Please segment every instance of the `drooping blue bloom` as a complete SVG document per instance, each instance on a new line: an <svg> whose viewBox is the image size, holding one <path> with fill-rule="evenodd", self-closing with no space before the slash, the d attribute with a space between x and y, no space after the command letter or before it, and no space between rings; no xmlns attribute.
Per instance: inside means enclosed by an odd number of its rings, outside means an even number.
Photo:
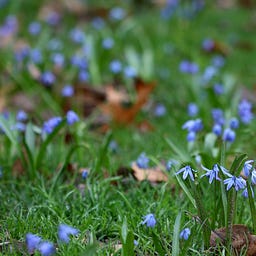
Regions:
<svg viewBox="0 0 256 256"><path fill-rule="evenodd" d="M37 64L42 63L42 54L40 50L36 48L32 49L30 51L30 58L33 63Z"/></svg>
<svg viewBox="0 0 256 256"><path fill-rule="evenodd" d="M250 174L254 169L252 163L254 163L254 160L248 160L246 161L245 161L243 169L243 172L246 177L248 177Z"/></svg>
<svg viewBox="0 0 256 256"><path fill-rule="evenodd" d="M177 172L176 171L176 175L181 174L179 173L183 173L183 177L182 175L183 180L184 180L189 176L192 181L194 181L194 177L193 172L197 172L191 168L192 167L188 165L182 168Z"/></svg>
<svg viewBox="0 0 256 256"><path fill-rule="evenodd" d="M160 117L165 115L166 113L166 107L162 104L157 104L155 107L154 111L154 115L157 117Z"/></svg>
<svg viewBox="0 0 256 256"><path fill-rule="evenodd" d="M114 40L112 38L108 37L109 38L105 38L102 42L102 47L105 49L109 49L113 48L114 44Z"/></svg>
<svg viewBox="0 0 256 256"><path fill-rule="evenodd" d="M239 176L239 177L234 176L228 173L229 178L228 178L224 180L224 184L228 186L227 187L226 189L228 190L232 187L234 187L236 191L238 191L245 188L246 184L246 182L243 178Z"/></svg>
<svg viewBox="0 0 256 256"><path fill-rule="evenodd" d="M62 120L62 118L60 117L53 117L48 120L44 122L42 130L44 130L42 131L48 134L52 133L52 132L59 124Z"/></svg>
<svg viewBox="0 0 256 256"><path fill-rule="evenodd" d="M22 110L19 110L16 115L16 120L22 122L27 120L28 116L26 112Z"/></svg>
<svg viewBox="0 0 256 256"><path fill-rule="evenodd" d="M211 112L212 116L213 119L215 124L217 124L224 125L225 121L224 114L222 110L218 108L213 108Z"/></svg>
<svg viewBox="0 0 256 256"><path fill-rule="evenodd" d="M46 86L51 86L55 83L56 79L55 75L51 72L49 71L45 71L45 72L41 74L40 81Z"/></svg>
<svg viewBox="0 0 256 256"><path fill-rule="evenodd" d="M201 166L206 172L206 173L201 176L201 178L205 176L209 178L209 183L211 184L215 178L215 180L220 180L218 181L222 180L218 177L219 169L217 164L214 164L213 168L211 170L206 168L207 167Z"/></svg>
<svg viewBox="0 0 256 256"><path fill-rule="evenodd" d="M144 225L145 223L147 227L153 228L156 224L156 220L154 214L150 213L151 214L148 214L142 218L144 219L141 224Z"/></svg>
<svg viewBox="0 0 256 256"><path fill-rule="evenodd" d="M38 246L38 248L37 248L39 252L40 252L42 256L50 256L56 253L56 249L53 243L46 241L41 242Z"/></svg>
<svg viewBox="0 0 256 256"><path fill-rule="evenodd" d="M187 228L183 229L180 233L180 239L188 240L189 236L190 236L191 232L189 228Z"/></svg>
<svg viewBox="0 0 256 256"><path fill-rule="evenodd" d="M247 188L245 188L242 193L242 195L243 197L248 198L248 192ZM252 195L253 199L254 197L254 192L251 186L250 187Z"/></svg>
<svg viewBox="0 0 256 256"><path fill-rule="evenodd" d="M39 34L41 30L41 24L39 22L35 21L33 23L32 21L29 25L29 28L28 29L30 34L34 36Z"/></svg>
<svg viewBox="0 0 256 256"><path fill-rule="evenodd" d="M236 133L231 129L230 128L226 128L223 133L222 139L225 141L229 142L233 142L234 141L236 137Z"/></svg>
<svg viewBox="0 0 256 256"><path fill-rule="evenodd" d="M65 243L69 243L70 239L71 234L72 235L75 236L79 234L79 230L75 228L65 224L60 224L58 228L58 236L59 240Z"/></svg>
<svg viewBox="0 0 256 256"><path fill-rule="evenodd" d="M237 129L239 126L239 122L237 118L234 117L230 119L232 120L229 121L229 127L232 129Z"/></svg>
<svg viewBox="0 0 256 256"><path fill-rule="evenodd" d="M139 156L136 161L136 163L139 168L146 169L149 167L149 159L143 151Z"/></svg>
<svg viewBox="0 0 256 256"><path fill-rule="evenodd" d="M126 66L124 69L124 75L128 78L133 78L137 75L137 71L134 67L130 66Z"/></svg>
<svg viewBox="0 0 256 256"><path fill-rule="evenodd" d="M79 121L79 117L78 116L74 111L70 110L69 110L66 115L67 120L67 124L70 125L74 124L74 123Z"/></svg>
<svg viewBox="0 0 256 256"><path fill-rule="evenodd" d="M188 132L187 136L187 140L188 142L192 142L195 141L196 137L196 132L192 131Z"/></svg>
<svg viewBox="0 0 256 256"><path fill-rule="evenodd" d="M222 126L219 124L214 124L213 129L212 127L212 132L218 136L220 136L222 133Z"/></svg>
<svg viewBox="0 0 256 256"><path fill-rule="evenodd" d="M82 179L85 180L88 176L88 169L83 169L81 173Z"/></svg>
<svg viewBox="0 0 256 256"><path fill-rule="evenodd" d="M193 120L189 120L187 121L183 124L182 129L185 129L189 131L190 132L194 132L196 133L202 130L203 129L203 125L202 120L198 118L198 119Z"/></svg>
<svg viewBox="0 0 256 256"><path fill-rule="evenodd" d="M184 60L180 63L179 68L180 72L184 73L193 74L197 73L199 71L199 67L198 66L195 62L191 62L187 60Z"/></svg>
<svg viewBox="0 0 256 256"><path fill-rule="evenodd" d="M113 20L121 20L125 17L126 13L124 9L120 7L115 7L111 9L109 13L109 17Z"/></svg>
<svg viewBox="0 0 256 256"><path fill-rule="evenodd" d="M70 37L73 42L78 43L83 43L85 40L85 36L84 32L80 29L79 28L75 28L71 30L69 34Z"/></svg>
<svg viewBox="0 0 256 256"><path fill-rule="evenodd" d="M197 104L195 103L189 103L187 109L188 115L191 117L193 117L197 115L199 110Z"/></svg>
<svg viewBox="0 0 256 256"><path fill-rule="evenodd" d="M216 75L218 71L216 67L212 66L207 66L209 67L206 67L202 76L203 82L207 83L208 82Z"/></svg>
<svg viewBox="0 0 256 256"><path fill-rule="evenodd" d="M88 81L90 76L87 70L80 70L78 74L78 78L80 82L87 82Z"/></svg>
<svg viewBox="0 0 256 256"><path fill-rule="evenodd" d="M256 170L254 169L251 173L251 180L253 185L256 185Z"/></svg>
<svg viewBox="0 0 256 256"><path fill-rule="evenodd" d="M14 124L15 125L10 128L16 130L18 131L23 132L26 130L26 124L25 124L21 122L17 122Z"/></svg>
<svg viewBox="0 0 256 256"><path fill-rule="evenodd" d="M53 63L57 66L61 67L63 66L65 62L65 58L63 54L59 53L54 53L51 55L51 59Z"/></svg>
<svg viewBox="0 0 256 256"><path fill-rule="evenodd" d="M72 97L74 94L74 89L72 85L66 85L62 88L61 95L64 97Z"/></svg>
<svg viewBox="0 0 256 256"><path fill-rule="evenodd" d="M238 114L241 120L241 122L245 124L249 124L254 117L253 113L252 112L252 105L250 101L249 103L249 101L245 99L241 101L238 106Z"/></svg>
<svg viewBox="0 0 256 256"><path fill-rule="evenodd" d="M109 67L111 71L115 74L117 74L121 72L122 68L122 63L118 60L114 60L110 62Z"/></svg>
<svg viewBox="0 0 256 256"><path fill-rule="evenodd" d="M39 244L42 240L42 238L38 236L31 233L28 233L26 236L26 240L25 238L27 248L29 253L29 254L33 254L36 249L37 249Z"/></svg>
<svg viewBox="0 0 256 256"><path fill-rule="evenodd" d="M212 58L212 62L213 66L214 66L218 68L222 68L220 67L224 66L225 62L225 58L223 57L224 56L219 55L215 56Z"/></svg>
<svg viewBox="0 0 256 256"><path fill-rule="evenodd" d="M222 84L216 83L215 85L214 83L213 89L215 94L218 95L222 95L224 92L224 88Z"/></svg>
<svg viewBox="0 0 256 256"><path fill-rule="evenodd" d="M207 38L203 40L202 45L202 49L205 51L209 52L213 50L215 45L214 39L213 41L211 38Z"/></svg>

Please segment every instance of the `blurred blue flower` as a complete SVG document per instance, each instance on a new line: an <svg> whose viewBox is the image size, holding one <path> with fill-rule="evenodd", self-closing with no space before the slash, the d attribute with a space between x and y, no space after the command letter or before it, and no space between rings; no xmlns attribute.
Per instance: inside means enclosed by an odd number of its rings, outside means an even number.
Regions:
<svg viewBox="0 0 256 256"><path fill-rule="evenodd" d="M86 69L88 66L88 62L86 58L84 57L86 56L73 55L71 58L71 64L74 66L79 68L80 69Z"/></svg>
<svg viewBox="0 0 256 256"><path fill-rule="evenodd" d="M139 168L146 169L149 167L149 159L144 152L140 154L136 161L136 163Z"/></svg>
<svg viewBox="0 0 256 256"><path fill-rule="evenodd" d="M98 30L102 29L105 25L105 23L103 19L99 17L97 17L93 19L92 22L93 27Z"/></svg>
<svg viewBox="0 0 256 256"><path fill-rule="evenodd" d="M108 37L109 38L105 38L102 42L102 47L105 49L109 49L113 48L114 44L114 40L112 38Z"/></svg>
<svg viewBox="0 0 256 256"><path fill-rule="evenodd" d="M28 29L30 34L33 35L38 35L40 33L41 29L41 24L39 22L35 21L33 23L32 21L29 25Z"/></svg>
<svg viewBox="0 0 256 256"><path fill-rule="evenodd" d="M79 121L79 117L78 116L74 111L70 110L69 110L66 115L67 120L67 124L70 125L74 124L74 123Z"/></svg>
<svg viewBox="0 0 256 256"><path fill-rule="evenodd" d="M56 79L55 75L51 72L50 71L46 71L42 73L40 79L40 80L42 83L44 85L48 87L52 86L55 83Z"/></svg>
<svg viewBox="0 0 256 256"><path fill-rule="evenodd" d="M224 125L225 121L224 114L222 110L218 108L213 108L211 112L212 116L213 119L215 124Z"/></svg>
<svg viewBox="0 0 256 256"><path fill-rule="evenodd" d="M182 129L185 129L190 132L194 132L196 133L202 130L203 129L203 125L202 120L198 118L198 119L193 120L189 120L184 123L182 127Z"/></svg>
<svg viewBox="0 0 256 256"><path fill-rule="evenodd" d="M43 58L42 55L41 51L39 49L35 48L33 49L31 49L30 52L30 58L33 63L37 64L42 63Z"/></svg>
<svg viewBox="0 0 256 256"><path fill-rule="evenodd" d="M53 117L48 120L44 122L43 126L42 131L48 134L52 133L55 128L59 125L62 120L62 118L60 117Z"/></svg>
<svg viewBox="0 0 256 256"><path fill-rule="evenodd" d="M135 78L133 77L137 76L137 72L135 68L131 66L126 66L124 69L124 73L127 78Z"/></svg>
<svg viewBox="0 0 256 256"><path fill-rule="evenodd" d="M118 152L118 145L116 141L115 140L111 140L108 147L112 153L114 153Z"/></svg>
<svg viewBox="0 0 256 256"><path fill-rule="evenodd" d="M232 129L237 129L239 126L239 122L237 118L234 117L230 119L229 123L229 127Z"/></svg>
<svg viewBox="0 0 256 256"><path fill-rule="evenodd" d="M51 55L51 59L53 63L57 66L61 67L63 66L65 62L65 58L63 54L59 53L54 53Z"/></svg>
<svg viewBox="0 0 256 256"><path fill-rule="evenodd" d="M212 65L218 68L220 68L224 66L225 62L225 58L223 56L219 55L215 56L212 58Z"/></svg>
<svg viewBox="0 0 256 256"><path fill-rule="evenodd" d="M88 81L90 76L87 70L80 70L78 74L78 78L80 82L87 82Z"/></svg>
<svg viewBox="0 0 256 256"><path fill-rule="evenodd" d="M148 214L142 218L144 219L141 224L144 225L145 223L147 227L153 228L156 224L156 220L154 214L150 213L151 214Z"/></svg>
<svg viewBox="0 0 256 256"><path fill-rule="evenodd" d="M181 174L179 173L183 173L183 177L182 177L184 181L188 176L189 176L192 181L194 181L194 177L193 172L197 172L196 171L192 169L188 164L187 166L186 166L182 168L177 172L176 171L176 175Z"/></svg>
<svg viewBox="0 0 256 256"><path fill-rule="evenodd" d="M216 95L220 95L224 93L224 88L222 84L217 83L215 84L214 84L213 88L214 92Z"/></svg>
<svg viewBox="0 0 256 256"><path fill-rule="evenodd" d="M140 243L136 240L134 240L134 246L138 246L139 244Z"/></svg>
<svg viewBox="0 0 256 256"><path fill-rule="evenodd" d="M17 121L21 121L22 122L27 120L28 118L28 117L27 113L23 110L19 110L16 115L16 119Z"/></svg>
<svg viewBox="0 0 256 256"><path fill-rule="evenodd" d="M214 39L213 41L211 38L207 38L203 40L202 45L202 49L208 52L213 50L215 45Z"/></svg>
<svg viewBox="0 0 256 256"><path fill-rule="evenodd" d="M215 135L220 136L221 136L222 132L222 126L219 124L214 124L212 128L212 131Z"/></svg>
<svg viewBox="0 0 256 256"><path fill-rule="evenodd" d="M161 105L160 103L156 105L154 109L154 114L156 117L160 117L165 115L166 113L166 108L162 103Z"/></svg>
<svg viewBox="0 0 256 256"><path fill-rule="evenodd" d="M249 124L254 117L253 113L252 112L252 105L250 101L249 103L249 101L245 99L241 101L238 106L238 114L241 120L241 122L245 124Z"/></svg>
<svg viewBox="0 0 256 256"><path fill-rule="evenodd" d="M65 243L69 243L70 239L70 235L71 235L75 236L79 234L79 230L75 228L65 224L60 224L58 228L58 236L59 240Z"/></svg>
<svg viewBox="0 0 256 256"><path fill-rule="evenodd" d="M254 160L248 160L246 161L245 162L243 168L243 172L246 177L248 177L253 170L254 170L252 163L254 163Z"/></svg>
<svg viewBox="0 0 256 256"><path fill-rule="evenodd" d="M184 73L193 74L197 73L199 71L199 67L198 66L195 62L191 62L187 60L182 60L179 66L179 68L180 72Z"/></svg>
<svg viewBox="0 0 256 256"><path fill-rule="evenodd" d="M50 256L56 253L56 249L53 243L46 241L41 242L38 246L38 248L37 248L39 252L40 252L42 256Z"/></svg>
<svg viewBox="0 0 256 256"><path fill-rule="evenodd" d="M46 19L45 19L48 24L52 26L55 26L60 22L61 18L60 14L58 12L54 11L50 11L46 17Z"/></svg>
<svg viewBox="0 0 256 256"><path fill-rule="evenodd" d="M256 185L256 170L254 169L251 173L251 180L253 185Z"/></svg>
<svg viewBox="0 0 256 256"><path fill-rule="evenodd" d="M236 133L231 129L230 128L226 128L223 133L223 137L222 135L223 140L228 142L232 142L234 141L236 137Z"/></svg>
<svg viewBox="0 0 256 256"><path fill-rule="evenodd" d="M61 95L64 97L70 97L74 95L74 89L72 85L66 85L62 88Z"/></svg>
<svg viewBox="0 0 256 256"><path fill-rule="evenodd" d="M189 228L187 228L183 229L180 233L180 239L188 240L189 236L190 236L191 232Z"/></svg>
<svg viewBox="0 0 256 256"><path fill-rule="evenodd" d="M63 45L62 41L58 40L60 39L54 38L50 40L47 45L47 48L52 51L58 51L62 50L63 46Z"/></svg>
<svg viewBox="0 0 256 256"><path fill-rule="evenodd" d="M113 60L112 62L111 60L109 67L111 71L115 74L117 74L121 72L122 68L122 63L118 60Z"/></svg>
<svg viewBox="0 0 256 256"><path fill-rule="evenodd" d="M219 169L217 164L214 164L213 168L211 169L212 170L208 169L202 165L201 167L207 172L201 176L201 178L205 176L209 178L209 183L211 184L215 178L215 180L220 180L218 181L222 180L218 177Z"/></svg>
<svg viewBox="0 0 256 256"><path fill-rule="evenodd" d="M73 42L78 43L83 43L85 40L85 34L82 30L78 28L75 28L71 30L69 34L70 37Z"/></svg>
<svg viewBox="0 0 256 256"><path fill-rule="evenodd" d="M187 137L186 137L188 142L192 142L196 140L196 132L192 131L189 131L187 135Z"/></svg>
<svg viewBox="0 0 256 256"><path fill-rule="evenodd" d="M218 71L216 67L212 66L207 66L209 67L206 67L202 76L203 82L208 82L216 75Z"/></svg>
<svg viewBox="0 0 256 256"><path fill-rule="evenodd" d="M187 109L188 115L191 117L193 117L197 115L199 110L198 111L198 107L196 103L189 103Z"/></svg>
<svg viewBox="0 0 256 256"><path fill-rule="evenodd" d="M238 191L245 188L246 184L246 181L241 177L237 177L230 174L227 175L230 177L224 180L224 184L228 186L227 187L226 189L228 190L232 187L234 187L236 191Z"/></svg>
<svg viewBox="0 0 256 256"><path fill-rule="evenodd" d="M89 174L88 169L83 169L81 173L82 179L84 179L85 180L88 176L88 172Z"/></svg>
<svg viewBox="0 0 256 256"><path fill-rule="evenodd" d="M247 188L245 188L242 193L242 195L243 197L248 198L248 192ZM254 192L251 186L250 187L252 195L253 199L254 197Z"/></svg>
<svg viewBox="0 0 256 256"><path fill-rule="evenodd" d="M126 12L123 8L119 7L115 7L111 9L109 13L109 17L113 20L121 20L125 17L126 13Z"/></svg>
<svg viewBox="0 0 256 256"><path fill-rule="evenodd" d="M26 240L25 238L26 244L28 251L29 254L33 254L34 252L38 247L38 246L42 239L38 236L31 233L27 233L29 234L26 234Z"/></svg>
<svg viewBox="0 0 256 256"><path fill-rule="evenodd" d="M26 124L25 124L21 122L17 122L14 124L15 125L11 127L11 129L16 130L22 132L24 132L26 129Z"/></svg>

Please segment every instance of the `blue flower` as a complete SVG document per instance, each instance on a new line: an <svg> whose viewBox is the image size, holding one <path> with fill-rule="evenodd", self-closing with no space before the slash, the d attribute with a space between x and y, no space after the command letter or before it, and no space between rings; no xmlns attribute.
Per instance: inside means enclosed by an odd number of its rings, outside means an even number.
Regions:
<svg viewBox="0 0 256 256"><path fill-rule="evenodd" d="M244 99L245 100L242 100L239 104L238 109L238 113L240 118L242 122L242 123L247 124L249 124L253 118L254 116L251 111L252 111L252 104L248 101Z"/></svg>
<svg viewBox="0 0 256 256"><path fill-rule="evenodd" d="M211 38L207 38L203 40L202 45L203 50L207 51L208 52L213 50L215 45L215 44L214 40L210 39Z"/></svg>
<svg viewBox="0 0 256 256"><path fill-rule="evenodd" d="M228 190L232 187L234 187L236 191L238 191L245 188L246 184L246 181L241 177L237 177L230 174L227 175L231 178L228 178L224 180L224 184L228 186L227 187L226 189Z"/></svg>
<svg viewBox="0 0 256 256"><path fill-rule="evenodd" d="M70 125L74 124L74 123L79 121L79 117L78 116L74 111L70 110L69 110L66 115L68 125Z"/></svg>
<svg viewBox="0 0 256 256"><path fill-rule="evenodd" d="M181 62L179 66L179 68L180 72L184 73L193 74L197 73L199 70L199 68L197 64L193 62L187 61L189 60L185 60Z"/></svg>
<svg viewBox="0 0 256 256"><path fill-rule="evenodd" d="M192 142L195 141L196 137L196 133L193 131L192 131L188 133L187 136L187 140L188 142Z"/></svg>
<svg viewBox="0 0 256 256"><path fill-rule="evenodd" d="M69 243L70 239L70 235L74 235L75 236L79 234L79 230L68 225L64 224L60 224L58 228L58 236L59 240L65 243Z"/></svg>
<svg viewBox="0 0 256 256"><path fill-rule="evenodd" d="M214 88L214 92L216 95L220 95L224 93L224 89L222 84L216 83L215 85L214 83L213 90Z"/></svg>
<svg viewBox="0 0 256 256"><path fill-rule="evenodd" d="M212 117L214 121L215 124L223 125L225 122L225 120L224 115L222 110L218 108L214 108L213 110L212 108L211 114L212 112Z"/></svg>
<svg viewBox="0 0 256 256"><path fill-rule="evenodd" d="M215 56L212 58L212 62L213 66L214 66L218 68L222 68L220 67L224 66L225 62L225 58L223 57L224 56L219 55Z"/></svg>
<svg viewBox="0 0 256 256"><path fill-rule="evenodd" d="M88 176L88 169L83 169L81 172L82 179L84 179L85 180Z"/></svg>
<svg viewBox="0 0 256 256"><path fill-rule="evenodd" d="M51 55L51 59L53 63L57 66L62 67L64 65L65 59L63 55L64 54L58 53L54 53Z"/></svg>
<svg viewBox="0 0 256 256"><path fill-rule="evenodd" d="M83 43L85 40L85 36L84 32L81 29L75 28L71 30L69 34L70 37L72 41L79 44L79 43Z"/></svg>
<svg viewBox="0 0 256 256"><path fill-rule="evenodd" d="M140 243L136 240L134 240L134 246L138 246L139 244Z"/></svg>
<svg viewBox="0 0 256 256"><path fill-rule="evenodd" d="M56 249L53 244L53 243L46 241L41 242L38 246L38 248L37 248L39 252L40 252L42 256L50 256L54 254L55 254L56 250Z"/></svg>
<svg viewBox="0 0 256 256"><path fill-rule="evenodd" d="M162 104L157 104L155 107L154 111L154 115L158 117L164 116L166 113L166 107Z"/></svg>
<svg viewBox="0 0 256 256"><path fill-rule="evenodd" d="M134 78L137 74L137 70L133 67L132 66L128 66L124 68L124 73L127 78Z"/></svg>
<svg viewBox="0 0 256 256"><path fill-rule="evenodd" d="M156 224L156 220L154 214L150 214L152 213L148 214L142 218L144 219L141 224L144 224L142 225L146 224L147 227L149 227L153 228Z"/></svg>
<svg viewBox="0 0 256 256"><path fill-rule="evenodd" d="M212 127L212 131L215 135L220 136L222 133L222 126L219 124L214 124L213 129Z"/></svg>
<svg viewBox="0 0 256 256"><path fill-rule="evenodd" d="M45 71L47 72L42 73L40 79L42 83L46 86L50 86L53 85L56 79L55 75L51 72L49 71Z"/></svg>
<svg viewBox="0 0 256 256"><path fill-rule="evenodd" d="M188 164L187 166L186 166L182 168L177 172L176 171L176 175L181 174L179 173L183 173L183 180L184 180L189 176L192 181L194 181L194 177L193 172L197 172L196 171L192 169Z"/></svg>
<svg viewBox="0 0 256 256"><path fill-rule="evenodd" d="M93 19L92 22L93 27L98 30L102 29L105 25L105 23L103 19L99 17L97 17Z"/></svg>
<svg viewBox="0 0 256 256"><path fill-rule="evenodd" d="M122 63L118 60L114 60L110 62L109 67L111 71L115 74L117 74L121 72L122 68Z"/></svg>
<svg viewBox="0 0 256 256"><path fill-rule="evenodd" d="M35 235L31 233L28 233L26 236L26 240L25 238L27 248L29 253L29 254L33 254L34 252L37 248L42 239L40 236Z"/></svg>
<svg viewBox="0 0 256 256"><path fill-rule="evenodd" d="M53 117L48 120L44 122L42 130L44 130L42 131L48 134L52 133L52 132L59 124L62 120L62 118L60 117Z"/></svg>
<svg viewBox="0 0 256 256"><path fill-rule="evenodd" d="M121 20L125 17L126 13L124 9L120 7L115 7L111 9L109 15L110 18L114 20Z"/></svg>
<svg viewBox="0 0 256 256"><path fill-rule="evenodd" d="M30 58L32 62L38 64L42 63L42 58L43 60L42 54L40 50L36 48L32 49L31 48L30 54Z"/></svg>
<svg viewBox="0 0 256 256"><path fill-rule="evenodd" d="M136 161L136 163L138 167L143 169L147 169L149 165L149 159L144 152L140 154Z"/></svg>
<svg viewBox="0 0 256 256"><path fill-rule="evenodd" d="M251 180L253 185L256 185L256 170L254 169L251 174Z"/></svg>
<svg viewBox="0 0 256 256"><path fill-rule="evenodd" d="M236 137L236 133L231 129L230 128L226 128L223 133L223 137L222 135L223 140L228 142L232 142L234 141Z"/></svg>
<svg viewBox="0 0 256 256"><path fill-rule="evenodd" d="M198 106L194 103L189 103L187 109L188 115L192 117L196 116L198 113Z"/></svg>
<svg viewBox="0 0 256 256"><path fill-rule="evenodd" d="M180 239L188 240L189 236L190 236L191 232L189 228L187 228L183 229L180 233Z"/></svg>
<svg viewBox="0 0 256 256"><path fill-rule="evenodd" d="M19 110L16 115L16 120L22 122L27 120L28 116L26 112L22 110Z"/></svg>
<svg viewBox="0 0 256 256"><path fill-rule="evenodd" d="M29 25L29 28L28 29L30 34L33 35L38 35L40 33L41 29L41 24L39 22L33 21L35 22L31 22Z"/></svg>
<svg viewBox="0 0 256 256"><path fill-rule="evenodd" d="M222 180L218 177L219 169L217 164L214 164L213 168L212 169L212 170L205 168L207 167L201 166L206 172L206 173L201 176L201 178L205 176L207 176L209 179L209 183L211 184L213 180L213 179L221 181L219 180Z"/></svg>
<svg viewBox="0 0 256 256"><path fill-rule="evenodd" d="M72 85L65 85L62 89L61 93L63 97L70 97L74 95L74 89Z"/></svg>
<svg viewBox="0 0 256 256"><path fill-rule="evenodd" d="M245 188L242 193L242 195L243 197L248 198L248 192L247 188ZM254 197L254 192L251 186L250 187L252 195L253 199Z"/></svg>
<svg viewBox="0 0 256 256"><path fill-rule="evenodd" d="M105 38L102 42L102 47L105 49L109 49L113 48L114 44L114 40L112 38L108 37L109 38Z"/></svg>
<svg viewBox="0 0 256 256"><path fill-rule="evenodd" d="M246 161L245 161L243 169L243 172L246 177L248 177L250 174L254 169L252 163L255 161L253 160L248 160Z"/></svg>
<svg viewBox="0 0 256 256"><path fill-rule="evenodd" d="M229 123L229 127L232 129L237 129L239 126L239 122L237 118L233 117L233 119L232 117Z"/></svg>
<svg viewBox="0 0 256 256"><path fill-rule="evenodd" d="M208 82L216 75L218 70L217 69L217 68L213 66L209 66L205 68L202 78L204 82Z"/></svg>
<svg viewBox="0 0 256 256"><path fill-rule="evenodd" d="M202 130L203 129L203 125L202 120L198 118L198 119L193 120L189 120L183 124L182 129L186 129L190 132L194 132L196 133Z"/></svg>

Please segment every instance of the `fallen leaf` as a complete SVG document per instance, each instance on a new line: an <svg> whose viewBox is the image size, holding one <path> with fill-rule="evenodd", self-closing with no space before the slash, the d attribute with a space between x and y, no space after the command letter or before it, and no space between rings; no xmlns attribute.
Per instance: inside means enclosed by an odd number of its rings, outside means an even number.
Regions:
<svg viewBox="0 0 256 256"><path fill-rule="evenodd" d="M232 226L232 244L233 254L236 255L240 255L240 251L241 252L246 249L246 255L249 256L256 256L256 236L251 234L246 226L241 224L237 224ZM221 228L215 230L211 232L210 243L211 249L215 249L217 245L225 245L226 235L226 228Z"/></svg>
<svg viewBox="0 0 256 256"><path fill-rule="evenodd" d="M131 167L133 171L133 174L138 181L148 180L149 181L153 183L161 182L165 182L168 181L168 177L166 173L165 174L159 166L157 166L153 168L141 169L143 168L138 167L138 165L134 162Z"/></svg>

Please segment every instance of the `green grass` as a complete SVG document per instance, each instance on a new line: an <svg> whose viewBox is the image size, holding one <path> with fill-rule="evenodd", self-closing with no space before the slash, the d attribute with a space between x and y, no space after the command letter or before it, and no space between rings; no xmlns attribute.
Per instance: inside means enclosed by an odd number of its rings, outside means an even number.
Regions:
<svg viewBox="0 0 256 256"><path fill-rule="evenodd" d="M255 24L253 11L236 7L223 11L210 2L191 20L177 13L168 20L161 20L159 7L144 6L139 13L137 6L126 1L120 2L129 15L125 19L115 22L105 19L105 28L96 30L88 19L80 19L73 13L64 13L61 24L54 28L42 21L42 32L34 38L27 31L28 24L37 18L38 10L48 1L29 1L23 4L10 1L0 15L1 24L5 23L5 13L15 15L19 22L19 30L14 40L0 51L0 91L8 89L10 119L1 116L0 123L3 131L0 136L0 164L2 171L0 182L0 255L26 255L25 238L27 233L37 234L45 240L52 241L57 248L57 255L212 255L203 244L204 229L224 227L226 223L222 207L223 194L214 195L217 202L213 202L213 185L209 186L207 179L197 180L194 188L186 181L175 178L175 172L188 163L198 170L198 177L204 173L196 162L196 155L202 156L202 164L208 168L217 162L230 169L235 156L244 153L251 159L255 159L255 120L249 125L240 125L235 142L228 147L223 160L222 140L214 138L210 132L212 126L211 109L220 107L224 110L227 118L237 115L237 105L242 95L253 100L256 37L253 32ZM150 96L147 104L137 115L134 123L125 126L111 125L110 133L104 134L91 128L97 119L98 112L89 117L83 117L83 109L73 100L71 106L80 116L80 122L68 127L65 121L49 136L43 139L41 128L45 120L53 116L65 116L64 99L59 95L64 84L78 85L76 68L69 63L71 56L76 53L81 54L81 46L70 41L69 30L75 27L81 28L86 33L86 42L91 48L91 56L87 56L90 76L88 85L103 89L105 85L117 79L130 94L132 101L135 93L131 80L122 75L115 76L109 70L109 63L114 59L120 59L124 66L131 65L137 68L138 76L147 81L156 81L157 87ZM23 62L18 66L13 54L16 42L19 38L32 48L37 48L42 51L43 61L37 66L40 71L53 70L53 65L50 59L51 52L47 47L48 41L58 38L64 47L58 51L65 55L67 63L60 71L56 71L57 82L51 89L47 89L32 77ZM178 164L167 173L169 181L151 185L149 181L137 182L129 168L142 151L150 158L150 166L159 165L170 159L178 160ZM229 50L223 69L204 87L200 85L201 75L216 54L203 52L201 46L204 38L211 38ZM203 120L204 128L194 144L186 141L186 131L180 128L190 118L187 113L187 104L194 101L199 107L199 117ZM25 134L12 129L18 108L24 108L25 104L18 106L11 101L19 92L35 105L29 113L29 120ZM252 229L254 225L249 218L251 209L239 192L233 223L243 224ZM57 228L62 222L80 230L80 234L68 244L58 242ZM193 76L179 72L179 63L184 59L195 61L199 66L199 74ZM197 206L201 203L206 210L210 223L208 228L198 220ZM154 213L157 223L153 229L140 224L147 213ZM166 115L157 118L152 111L157 102L166 106ZM224 83L225 95L216 96L211 89L215 82ZM102 40L106 37L112 37L115 42L113 49L107 50L102 48ZM154 128L143 133L136 125L146 119ZM186 227L191 228L191 237L186 241L179 239L180 231ZM91 170L85 181L79 172L80 167ZM111 141L118 143L118 149L114 152L108 147ZM118 173L119 167L125 167L129 173L125 176ZM114 5L114 1L106 5L103 0L106 9ZM133 239L138 240L138 246L133 245ZM102 6L99 0L95 6ZM122 243L123 249L116 249Z"/></svg>

